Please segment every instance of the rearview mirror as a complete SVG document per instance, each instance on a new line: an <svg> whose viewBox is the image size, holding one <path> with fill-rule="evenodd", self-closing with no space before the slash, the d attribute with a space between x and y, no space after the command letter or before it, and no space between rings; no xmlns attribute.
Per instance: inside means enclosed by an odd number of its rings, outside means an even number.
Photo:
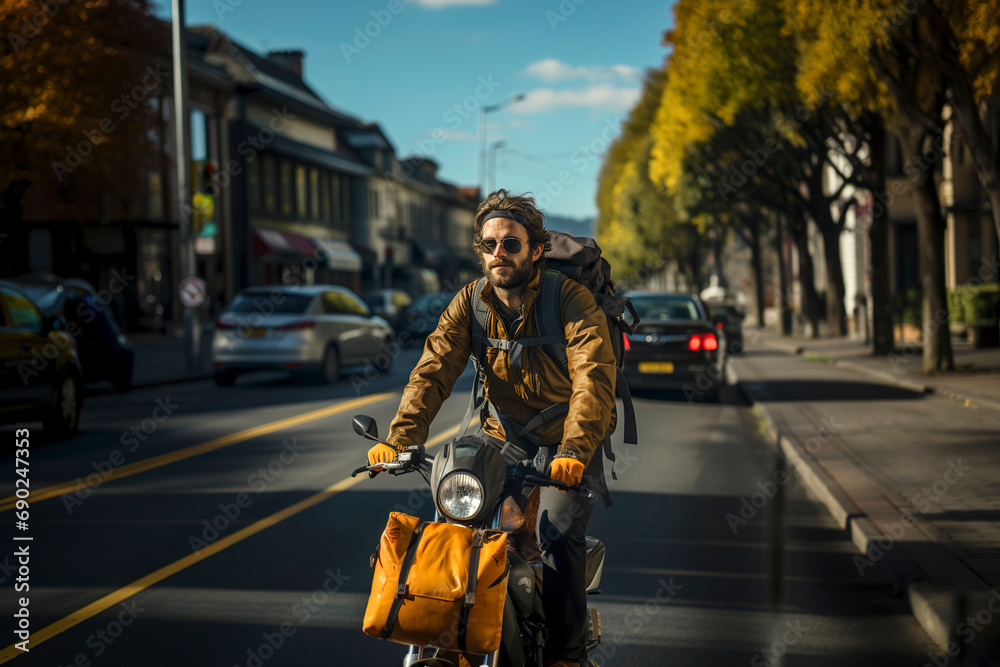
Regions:
<svg viewBox="0 0 1000 667"><path fill-rule="evenodd" d="M369 416L363 415L357 415L353 417L353 429L357 434L374 441L379 441L377 424L374 419Z"/></svg>

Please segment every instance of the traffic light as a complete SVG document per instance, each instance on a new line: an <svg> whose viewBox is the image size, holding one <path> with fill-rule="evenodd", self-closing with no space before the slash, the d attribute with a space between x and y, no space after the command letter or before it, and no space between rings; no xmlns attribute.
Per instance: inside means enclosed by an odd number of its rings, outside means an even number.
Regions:
<svg viewBox="0 0 1000 667"><path fill-rule="evenodd" d="M202 169L200 186L199 190L205 194L211 196L215 196L217 193L217 187L214 181L214 166L210 163L206 162Z"/></svg>

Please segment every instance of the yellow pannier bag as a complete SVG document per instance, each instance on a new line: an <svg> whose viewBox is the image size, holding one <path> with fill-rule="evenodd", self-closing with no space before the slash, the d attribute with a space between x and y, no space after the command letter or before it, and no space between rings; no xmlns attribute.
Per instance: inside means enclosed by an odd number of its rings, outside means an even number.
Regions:
<svg viewBox="0 0 1000 667"><path fill-rule="evenodd" d="M404 513L392 512L372 560L374 574L371 592L364 619L364 632L372 636L401 643L484 655L496 651L500 644L508 571L507 557L507 534L497 530L476 530L460 525L424 521Z"/></svg>

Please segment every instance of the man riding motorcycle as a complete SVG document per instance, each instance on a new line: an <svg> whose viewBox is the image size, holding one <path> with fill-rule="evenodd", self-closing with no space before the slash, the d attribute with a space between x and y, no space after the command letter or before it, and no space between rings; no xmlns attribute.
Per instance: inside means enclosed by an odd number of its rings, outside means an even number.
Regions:
<svg viewBox="0 0 1000 667"><path fill-rule="evenodd" d="M474 242L486 280L481 296L489 311L484 332L494 346L487 349L483 386L492 411L483 426L484 437L518 459L535 457L540 447L549 450L550 477L570 485L579 484L606 491L600 446L614 421L616 365L605 315L588 289L572 280L565 280L558 300L564 328L568 366L564 371L540 346L521 348L520 368L510 363L510 347L504 342L538 336L537 319L533 307L538 295L550 233L543 226L543 217L531 197L512 195L502 189L490 194L476 209ZM585 532L593 507L593 495L542 487L536 532L544 566L542 597L548 632L545 649L546 665L579 665L586 653L587 613L585 586ZM471 323L475 283L470 283L457 294L427 339L420 359L411 374L386 440L392 447L377 443L368 453L369 465L394 461L398 450L425 443L430 424L466 366L473 348ZM518 437L516 426L527 424L556 402L569 404L564 418L548 420L526 437Z"/></svg>

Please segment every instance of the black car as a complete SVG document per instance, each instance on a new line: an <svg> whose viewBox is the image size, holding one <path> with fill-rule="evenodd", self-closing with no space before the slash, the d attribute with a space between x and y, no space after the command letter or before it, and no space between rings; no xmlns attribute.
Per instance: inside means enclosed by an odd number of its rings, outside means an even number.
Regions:
<svg viewBox="0 0 1000 667"><path fill-rule="evenodd" d="M397 339L401 345L409 345L420 344L436 327L440 317L454 298L456 293L446 292L422 295L411 304L403 309L399 317L399 325Z"/></svg>
<svg viewBox="0 0 1000 667"><path fill-rule="evenodd" d="M77 431L83 399L82 373L74 338L61 328L65 324L58 318L46 316L18 286L6 281L0 281L0 423L7 424L41 420L46 433L55 438L67 436Z"/></svg>
<svg viewBox="0 0 1000 667"><path fill-rule="evenodd" d="M724 378L726 338L723 330L717 328L700 299L695 295L672 293L637 292L628 294L640 320L635 332L628 337L629 348L625 356L624 374L631 388L681 389L689 399L700 398L709 401L717 401Z"/></svg>
<svg viewBox="0 0 1000 667"><path fill-rule="evenodd" d="M46 316L63 318L67 331L77 340L78 352L85 382L110 381L115 392L126 392L131 389L134 360L134 348L120 331L108 307L100 300L94 287L84 280L45 274L33 274L17 277L11 281L22 289L38 306Z"/></svg>
<svg viewBox="0 0 1000 667"><path fill-rule="evenodd" d="M722 329L726 337L727 347L726 351L728 355L738 355L742 353L743 347L743 336L742 327L745 316L745 312L735 305L725 304L723 305L710 305L709 308L712 321L716 324L717 329Z"/></svg>

